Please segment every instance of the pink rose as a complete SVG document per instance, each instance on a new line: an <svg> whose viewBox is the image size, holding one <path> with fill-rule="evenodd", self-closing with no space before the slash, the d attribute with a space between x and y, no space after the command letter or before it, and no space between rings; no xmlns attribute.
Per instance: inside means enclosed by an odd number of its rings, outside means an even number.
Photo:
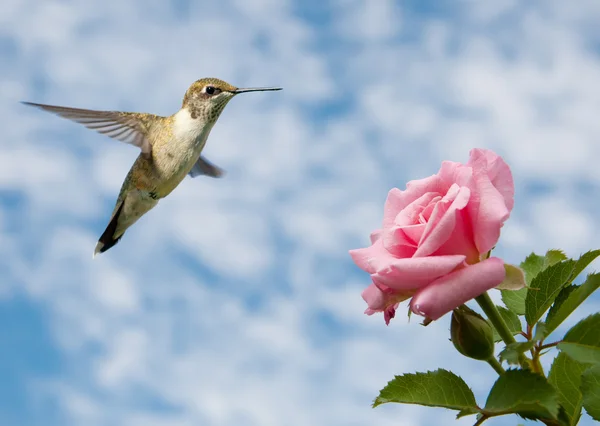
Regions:
<svg viewBox="0 0 600 426"><path fill-rule="evenodd" d="M382 229L373 232L370 247L349 251L356 264L371 275L372 283L361 295L368 305L366 314L371 315L376 312L383 312L386 323L394 316L398 303L412 297L409 308L415 313L435 320L471 299L500 284L505 278L504 262L497 257L484 258L497 242L504 222L508 218L513 207L514 186L511 172L507 164L494 152L482 149L473 149L466 165L445 160L437 174L424 179L408 182L405 192L395 188L390 191L385 205Z"/></svg>

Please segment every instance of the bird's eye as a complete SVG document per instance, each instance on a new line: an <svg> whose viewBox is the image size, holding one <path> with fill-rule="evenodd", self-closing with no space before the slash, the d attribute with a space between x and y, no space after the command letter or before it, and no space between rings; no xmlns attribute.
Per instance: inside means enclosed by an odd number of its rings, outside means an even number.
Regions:
<svg viewBox="0 0 600 426"><path fill-rule="evenodd" d="M205 89L205 93L209 94L207 95L212 95L217 94L221 91L213 86L206 86Z"/></svg>

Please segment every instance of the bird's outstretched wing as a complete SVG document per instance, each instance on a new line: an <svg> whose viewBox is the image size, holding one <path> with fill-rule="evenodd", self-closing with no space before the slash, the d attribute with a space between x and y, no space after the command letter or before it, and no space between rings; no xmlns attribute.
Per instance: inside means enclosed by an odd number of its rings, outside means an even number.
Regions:
<svg viewBox="0 0 600 426"><path fill-rule="evenodd" d="M112 111L100 111L58 106L48 105L29 102L22 102L23 104L36 107L74 121L100 133L129 144L139 147L144 155L149 158L151 155L152 148L150 143L146 136L148 129L150 115L146 114Z"/></svg>

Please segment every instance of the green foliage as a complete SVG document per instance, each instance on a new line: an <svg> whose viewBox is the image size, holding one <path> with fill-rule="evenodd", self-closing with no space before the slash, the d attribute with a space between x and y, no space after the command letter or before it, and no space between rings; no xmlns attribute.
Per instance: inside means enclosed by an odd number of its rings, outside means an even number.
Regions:
<svg viewBox="0 0 600 426"><path fill-rule="evenodd" d="M538 341L542 341L547 334L547 328L544 322L538 322L536 325L534 334L533 335L532 340L537 342Z"/></svg>
<svg viewBox="0 0 600 426"><path fill-rule="evenodd" d="M527 288L523 288L519 290L501 290L501 294L502 300L508 309L517 315L525 315L525 301L527 294L528 290Z"/></svg>
<svg viewBox="0 0 600 426"><path fill-rule="evenodd" d="M519 355L533 348L536 342L533 341L528 341L524 342L518 342L509 344L500 352L499 356L500 362L504 361L511 365L515 365L519 364Z"/></svg>
<svg viewBox="0 0 600 426"><path fill-rule="evenodd" d="M576 265L574 269L572 278L571 282L593 261L600 255L600 250L592 250L585 253L577 260Z"/></svg>
<svg viewBox="0 0 600 426"><path fill-rule="evenodd" d="M520 265L521 269L525 272L527 286L529 286L537 274L547 267L545 264L545 257L538 255L532 252Z"/></svg>
<svg viewBox="0 0 600 426"><path fill-rule="evenodd" d="M600 348L596 347L591 347L579 344L562 342L558 344L558 349L565 353L572 358L580 362L587 363L593 363L595 364L600 363Z"/></svg>
<svg viewBox="0 0 600 426"><path fill-rule="evenodd" d="M588 297L596 290L600 287L600 274L590 274L582 285L578 286L572 285L564 288L555 301L546 318L547 334L551 333Z"/></svg>
<svg viewBox="0 0 600 426"><path fill-rule="evenodd" d="M506 308L500 306L496 306L497 309L500 315L508 327L509 330L513 336L520 333L522 329L522 325L520 320L518 316L512 311ZM496 343L502 340L495 327L493 328L493 338Z"/></svg>
<svg viewBox="0 0 600 426"><path fill-rule="evenodd" d="M542 376L526 370L515 370L507 371L497 379L488 396L485 407L481 413L488 417L515 413L525 418L542 418L557 419L559 411L558 395L553 386Z"/></svg>
<svg viewBox="0 0 600 426"><path fill-rule="evenodd" d="M528 288L538 274L549 267L567 259L566 255L561 250L548 250L545 256L542 256L532 253L520 264L520 268L524 271L527 287L516 291L508 290L502 290L502 299L507 308L517 315L525 315L526 311L525 302L528 292Z"/></svg>
<svg viewBox="0 0 600 426"><path fill-rule="evenodd" d="M373 403L373 407L390 402L414 404L436 407L441 407L460 411L463 415L475 413L477 409L475 398L471 390L461 378L450 371L439 369L433 372L410 374L397 376L384 387Z"/></svg>
<svg viewBox="0 0 600 426"><path fill-rule="evenodd" d="M553 250L548 250L545 256L540 256L532 253L521 263L520 267L525 271L527 286L529 287L536 276L541 272L550 266L567 259L567 256L560 250L551 249Z"/></svg>
<svg viewBox="0 0 600 426"><path fill-rule="evenodd" d="M581 377L581 390L583 397L583 406L588 414L596 421L600 421L600 364L598 364L593 367L586 370Z"/></svg>
<svg viewBox="0 0 600 426"><path fill-rule="evenodd" d="M576 260L567 258L561 250L550 250L543 256L531 253L520 265L520 269L506 264L507 277L500 286L502 299L506 307L495 306L486 293L475 298L486 315L487 319L465 307L454 309L451 321L451 340L459 352L472 358L487 361L500 376L490 390L484 409L479 407L472 392L464 381L454 373L440 369L432 372L398 375L383 388L372 406L392 402L414 404L458 410L457 418L472 414L478 414L477 426L492 417L514 413L524 418L540 420L549 425L573 426L578 424L584 409L595 420L600 421L600 313L593 314L580 321L567 332L562 340L545 344L545 339L559 327L600 285L600 273L589 274L581 285L574 285L573 281L600 254L600 250L589 251ZM559 351L551 366L547 380L540 358L555 347ZM499 361L520 367L506 370L493 357L494 342L503 341L509 343L499 352ZM520 316L524 316L527 324L523 334L529 340L517 342L511 337L523 332L523 324ZM518 290L509 290L523 284L522 269L527 287Z"/></svg>
<svg viewBox="0 0 600 426"><path fill-rule="evenodd" d="M525 301L525 316L528 325L532 326L540 319L542 314L548 309L566 283L571 278L576 262L570 259L555 264L543 270L533 279Z"/></svg>
<svg viewBox="0 0 600 426"><path fill-rule="evenodd" d="M563 416L568 426L576 425L581 415L583 396L580 389L581 383L581 376L587 365L578 362L561 352L555 359L551 367L548 379L558 393L559 402L563 409Z"/></svg>
<svg viewBox="0 0 600 426"><path fill-rule="evenodd" d="M559 293L548 312L545 321L547 323L554 321L559 309L562 305L568 298L571 293L576 290L580 286L574 285L570 285L563 288Z"/></svg>
<svg viewBox="0 0 600 426"><path fill-rule="evenodd" d="M586 252L576 261L572 259L568 259L555 263L544 269L538 272L532 280L525 301L525 314L528 325L532 326L540 319L543 314L552 304L558 296L564 287L568 286L594 259L600 255L600 250Z"/></svg>
<svg viewBox="0 0 600 426"><path fill-rule="evenodd" d="M596 313L580 321L567 332L561 343L557 344L559 349L575 360L584 363L600 363L600 313Z"/></svg>

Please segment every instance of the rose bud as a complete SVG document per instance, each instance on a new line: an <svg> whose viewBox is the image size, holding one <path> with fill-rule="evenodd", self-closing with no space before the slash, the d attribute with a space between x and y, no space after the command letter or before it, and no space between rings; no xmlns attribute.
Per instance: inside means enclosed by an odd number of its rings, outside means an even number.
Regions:
<svg viewBox="0 0 600 426"><path fill-rule="evenodd" d="M493 356L494 349L494 345L492 329L489 323L480 315L466 306L462 305L454 310L452 315L450 331L451 335L451 339L456 349L464 356L478 360L486 360Z"/></svg>

